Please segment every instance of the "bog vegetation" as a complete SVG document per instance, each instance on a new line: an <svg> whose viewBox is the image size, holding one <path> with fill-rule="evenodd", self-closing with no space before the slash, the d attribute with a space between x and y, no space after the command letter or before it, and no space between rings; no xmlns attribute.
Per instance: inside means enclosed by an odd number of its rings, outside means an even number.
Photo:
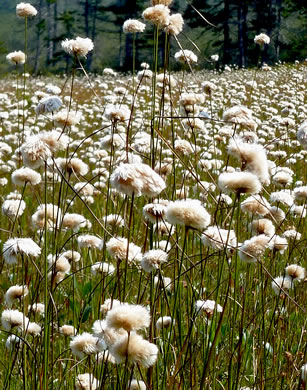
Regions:
<svg viewBox="0 0 307 390"><path fill-rule="evenodd" d="M263 66L252 70L225 67L224 71L193 71L200 53L179 47L175 56L180 72L169 72L169 42L176 39L182 28L182 15L171 14L166 5L156 5L143 12L146 23L154 23L153 64L144 63L127 76L108 68L99 76L87 75L81 60L96 48L90 38L65 39L60 46L74 61L68 76L33 77L27 73L28 52L12 52L7 57L12 67L12 75L1 81L0 114L1 279L0 388L9 389L304 389L307 381L306 330L306 164L307 130L305 98L306 64ZM16 12L25 22L25 32L36 9L22 2ZM143 22L131 20L124 24L124 33L133 34L144 29ZM165 30L165 58L159 63L158 48L161 30ZM263 50L271 41L267 35L259 34L253 43Z"/></svg>

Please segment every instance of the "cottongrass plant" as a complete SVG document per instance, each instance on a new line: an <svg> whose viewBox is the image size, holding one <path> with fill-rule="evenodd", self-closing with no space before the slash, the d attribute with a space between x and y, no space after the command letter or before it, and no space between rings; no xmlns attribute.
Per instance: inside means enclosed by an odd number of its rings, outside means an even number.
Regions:
<svg viewBox="0 0 307 390"><path fill-rule="evenodd" d="M1 360L3 371L0 380L0 388L47 389L186 389L303 388L306 384L306 263L306 137L304 93L305 64L279 66L257 70L257 81L253 71L228 67L223 73L196 71L198 52L182 46L180 35L184 25L181 15L171 13L168 0L154 1L143 13L143 21L125 21L125 32L135 34L154 26L153 65L143 64L133 81L130 76L118 75L111 69L105 69L102 76L85 75L81 60L96 48L88 38L65 39L61 47L74 59L70 85L55 77L35 78L27 90L31 101L22 142L11 104L19 107L12 78L4 79L0 89L0 111L3 137L0 144L1 248ZM166 56L161 63L157 52L163 35ZM169 64L181 61L182 71L172 75ZM170 57L169 40L179 45L175 57ZM24 62L25 57L16 53L9 58L16 64ZM268 44L268 39L257 37L257 44Z"/></svg>

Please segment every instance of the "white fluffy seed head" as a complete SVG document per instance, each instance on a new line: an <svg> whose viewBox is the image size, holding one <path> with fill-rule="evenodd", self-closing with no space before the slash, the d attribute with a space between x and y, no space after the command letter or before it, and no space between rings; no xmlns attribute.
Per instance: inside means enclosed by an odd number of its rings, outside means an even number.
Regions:
<svg viewBox="0 0 307 390"><path fill-rule="evenodd" d="M146 195L150 197L154 197L160 194L162 190L166 187L164 180L156 172L151 169L148 165L140 163L133 163L131 164L123 164L116 168L112 174L110 178L110 182L112 187L116 188L118 191L130 196L134 193L135 197L136 196Z"/></svg>
<svg viewBox="0 0 307 390"><path fill-rule="evenodd" d="M21 65L25 63L26 59L26 58L25 54L21 51L15 51L11 53L9 53L6 57L6 58L10 63L14 65L21 64Z"/></svg>
<svg viewBox="0 0 307 390"><path fill-rule="evenodd" d="M37 11L30 3L26 3L20 2L22 3L17 4L16 9L16 15L19 17L30 17L35 16L37 15Z"/></svg>
<svg viewBox="0 0 307 390"><path fill-rule="evenodd" d="M63 172L67 172L70 174L74 174L78 176L83 176L87 174L89 170L89 169L88 165L78 158L64 159L66 158L57 158L55 161L57 167Z"/></svg>
<svg viewBox="0 0 307 390"><path fill-rule="evenodd" d="M99 388L100 384L99 380L94 377L93 374L87 373L83 373L85 374L80 374L77 376L76 383L76 390L95 390Z"/></svg>
<svg viewBox="0 0 307 390"><path fill-rule="evenodd" d="M164 217L166 212L168 201L163 201L163 203L160 199L159 203L154 203L146 204L143 208L143 214L146 220L147 220L153 223L163 220Z"/></svg>
<svg viewBox="0 0 307 390"><path fill-rule="evenodd" d="M75 39L66 39L60 43L62 47L65 52L71 55L79 55L83 57L86 57L89 51L93 51L94 45L91 39L89 38L84 38L78 37Z"/></svg>
<svg viewBox="0 0 307 390"><path fill-rule="evenodd" d="M239 256L241 260L242 261L248 263L256 263L263 255L267 247L272 247L272 240L267 236L263 234L262 234L245 241L239 249Z"/></svg>
<svg viewBox="0 0 307 390"><path fill-rule="evenodd" d="M105 343L100 339L87 332L83 333L75 336L70 343L70 346L72 353L81 359L86 355L96 354L97 353L105 349Z"/></svg>
<svg viewBox="0 0 307 390"><path fill-rule="evenodd" d="M65 336L75 336L76 334L76 329L71 325L64 325L59 328L59 332Z"/></svg>
<svg viewBox="0 0 307 390"><path fill-rule="evenodd" d="M169 24L169 21L170 9L166 6L162 4L159 4L151 7L149 7L144 10L142 15L145 20L151 22L157 26L164 28L165 27Z"/></svg>
<svg viewBox="0 0 307 390"><path fill-rule="evenodd" d="M303 149L307 149L307 120L306 120L299 126L297 134L297 139L299 143L300 143L303 148Z"/></svg>
<svg viewBox="0 0 307 390"><path fill-rule="evenodd" d="M90 248L97 249L101 250L103 248L103 244L104 244L103 240L96 236L92 235L79 235L77 239L79 247L82 248Z"/></svg>
<svg viewBox="0 0 307 390"><path fill-rule="evenodd" d="M291 264L285 268L285 273L294 280L299 281L300 281L304 280L305 276L305 269L302 267L296 264Z"/></svg>
<svg viewBox="0 0 307 390"><path fill-rule="evenodd" d="M173 14L169 17L168 21L168 25L164 28L164 31L171 35L177 36L175 35L177 35L182 31L184 23L184 21L181 14L177 13L178 14Z"/></svg>
<svg viewBox="0 0 307 390"><path fill-rule="evenodd" d="M37 172L30 168L26 167L21 167L23 168L18 169L12 173L12 182L17 186L23 186L28 183L32 185L38 185L41 181L41 175Z"/></svg>
<svg viewBox="0 0 307 390"><path fill-rule="evenodd" d="M143 269L147 272L151 272L155 269L159 269L160 265L167 262L167 256L168 256L166 252L160 249L154 249L144 253L144 254L141 261L141 265Z"/></svg>
<svg viewBox="0 0 307 390"><path fill-rule="evenodd" d="M16 299L20 299L28 295L29 291L27 286L25 285L14 285L16 286L12 286L6 291L5 296L5 300L7 304L7 305L11 306Z"/></svg>
<svg viewBox="0 0 307 390"><path fill-rule="evenodd" d="M251 215L259 216L263 216L267 215L270 211L270 207L271 207L267 200L263 197L259 195L254 195L247 198L242 202L241 202L240 206L243 212L246 212Z"/></svg>
<svg viewBox="0 0 307 390"><path fill-rule="evenodd" d="M146 368L153 366L156 362L158 353L158 349L156 345L149 342L143 339L139 334L131 333L129 337L126 335L122 336L115 344L111 346L110 350L112 354L115 358L117 363L124 363L128 358L128 362L136 364L136 363Z"/></svg>
<svg viewBox="0 0 307 390"><path fill-rule="evenodd" d="M269 176L269 172L266 153L262 145L244 142L240 139L232 138L229 142L228 148L227 149L229 154L235 157L240 160L243 165L245 170L254 174L259 178L260 182L268 185L270 181Z"/></svg>
<svg viewBox="0 0 307 390"><path fill-rule="evenodd" d="M201 204L200 200L180 200L171 203L168 205L166 213L166 220L172 224L176 224L183 225L194 228L200 230L204 230L210 223L211 218L209 214Z"/></svg>
<svg viewBox="0 0 307 390"><path fill-rule="evenodd" d="M171 326L172 322L174 325L175 321L176 320L171 320L173 319L169 316L162 316L164 317L159 317L156 323L156 327L159 331L163 328L167 328Z"/></svg>
<svg viewBox="0 0 307 390"><path fill-rule="evenodd" d="M67 148L70 141L70 139L67 135L56 130L51 130L53 131L44 131L40 132L40 138L49 148L52 153L56 153L57 151L61 151L66 149Z"/></svg>
<svg viewBox="0 0 307 390"><path fill-rule="evenodd" d="M134 305L124 304L126 305L121 305L114 308L108 312L106 318L108 328L109 327L117 329L122 328L129 332L135 330L146 328L150 325L150 321L151 319L150 314L146 308L140 305Z"/></svg>
<svg viewBox="0 0 307 390"><path fill-rule="evenodd" d="M146 390L147 388L146 384L141 380L133 379L128 383L128 387L127 390Z"/></svg>
<svg viewBox="0 0 307 390"><path fill-rule="evenodd" d="M282 290L286 291L287 293L289 289L293 288L293 279L290 277L286 275L287 276L281 276L274 278L274 279L271 284L274 292L277 295L281 298L285 298L286 295L285 294Z"/></svg>
<svg viewBox="0 0 307 390"><path fill-rule="evenodd" d="M128 262L140 262L142 258L141 249L140 247L136 245L131 242L129 242L129 247L128 245L128 241L126 238L118 237L113 237L107 242L106 246L108 253L117 260L125 261L127 258Z"/></svg>
<svg viewBox="0 0 307 390"><path fill-rule="evenodd" d="M195 306L197 313L203 313L209 318L213 316L215 309L216 311L217 312L222 312L223 310L222 306L216 303L215 301L211 300L204 300L206 301L201 300L197 300L195 304Z"/></svg>
<svg viewBox="0 0 307 390"><path fill-rule="evenodd" d="M2 214L12 219L20 217L23 214L26 207L26 203L22 200L6 199L3 203L1 207Z"/></svg>
<svg viewBox="0 0 307 390"><path fill-rule="evenodd" d="M260 33L260 34L255 36L254 38L254 42L259 45L262 46L266 44L269 44L270 42L270 37L264 33Z"/></svg>
<svg viewBox="0 0 307 390"><path fill-rule="evenodd" d="M104 262L97 262L91 266L91 273L95 276L99 274L110 275L114 273L115 272L115 268L112 264Z"/></svg>
<svg viewBox="0 0 307 390"><path fill-rule="evenodd" d="M17 254L28 256L37 257L41 254L41 249L32 239L28 238L13 238L6 241L3 245L3 251L2 251L4 259L7 264L13 264L17 263Z"/></svg>
<svg viewBox="0 0 307 390"><path fill-rule="evenodd" d="M251 231L256 234L264 234L268 236L268 237L272 237L275 233L275 228L272 222L268 219L262 218L263 219L254 220L250 225Z"/></svg>
<svg viewBox="0 0 307 390"><path fill-rule="evenodd" d="M221 174L218 179L218 185L220 189L224 192L228 193L231 191L238 193L236 194L247 193L256 194L260 192L262 188L261 184L257 176L252 173L248 172L234 172L230 173L226 172Z"/></svg>
<svg viewBox="0 0 307 390"><path fill-rule="evenodd" d="M57 96L47 96L49 97L42 98L38 104L35 110L37 115L42 114L46 114L55 112L59 110L62 105L62 100Z"/></svg>
<svg viewBox="0 0 307 390"><path fill-rule="evenodd" d="M7 309L9 310L4 310L1 315L1 321L2 325L5 330L9 331L13 328L16 327L20 329L25 329L29 322L29 318L25 317L23 313L17 310L13 310Z"/></svg>
<svg viewBox="0 0 307 390"><path fill-rule="evenodd" d="M53 229L58 227L59 226L62 215L62 213L61 209L57 206L53 204L49 204L45 205L43 204L39 206L38 207L36 211L32 216L32 222L33 226L37 229L44 229L46 223L48 231L49 230L53 230ZM47 215L47 221L44 220Z"/></svg>
<svg viewBox="0 0 307 390"><path fill-rule="evenodd" d="M198 59L198 58L192 51L188 50L181 50L177 52L176 51L174 58L175 56L175 60L180 62L183 63L187 63L189 64L193 63L197 63Z"/></svg>
<svg viewBox="0 0 307 390"><path fill-rule="evenodd" d="M125 21L123 25L123 32L126 33L132 33L143 32L145 29L146 25L143 23L137 20L133 19L129 19Z"/></svg>
<svg viewBox="0 0 307 390"><path fill-rule="evenodd" d="M212 247L210 248L221 250L227 247L228 250L232 250L236 248L237 244L236 234L235 234L234 230L230 230L222 229L216 226L210 226L204 233L201 238L202 242L205 246Z"/></svg>
<svg viewBox="0 0 307 390"><path fill-rule="evenodd" d="M21 146L20 150L23 158L24 165L28 167L33 169L38 168L43 165L50 158L52 154L47 144L37 135L33 135L26 138L25 142Z"/></svg>

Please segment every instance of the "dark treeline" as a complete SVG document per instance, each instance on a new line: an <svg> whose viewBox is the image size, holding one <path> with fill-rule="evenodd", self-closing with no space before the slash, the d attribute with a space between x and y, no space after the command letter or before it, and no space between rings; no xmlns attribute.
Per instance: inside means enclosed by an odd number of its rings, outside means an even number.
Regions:
<svg viewBox="0 0 307 390"><path fill-rule="evenodd" d="M170 7L173 12L181 12L185 21L184 32L178 37L183 48L195 51L199 58L198 68L214 66L207 59L214 54L218 54L220 58L219 64L233 64L248 67L257 65L260 50L253 40L256 34L263 32L270 36L271 42L261 54L261 60L270 64L279 61L290 61L301 60L307 57L306 41L307 21L307 4L300 0L174 0ZM63 39L79 36L92 38L95 45L94 51L86 60L87 70L98 72L105 67L111 67L125 71L131 70L132 56L132 37L122 32L123 21L130 18L142 19L142 12L151 3L138 0L32 0L31 4L38 10L37 16L29 21L29 59L30 69L36 73L43 72L66 71L70 65L71 58L64 53L60 44ZM16 0L2 0L0 4L0 51L2 58L0 70L5 72L8 68L4 59L6 53L16 50L23 50L23 21L15 17ZM153 27L147 24L145 32L138 35L136 41L137 65L144 61L150 62L152 53ZM180 49L174 40L171 46L171 54ZM163 54L163 31L161 37L161 57Z"/></svg>

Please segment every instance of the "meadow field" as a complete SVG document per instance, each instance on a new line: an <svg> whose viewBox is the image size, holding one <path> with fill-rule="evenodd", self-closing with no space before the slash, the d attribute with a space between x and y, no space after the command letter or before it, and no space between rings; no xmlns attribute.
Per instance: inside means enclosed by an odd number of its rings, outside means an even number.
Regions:
<svg viewBox="0 0 307 390"><path fill-rule="evenodd" d="M253 69L239 69L228 65L222 70L193 71L196 52L178 51L175 59L181 61L182 71L174 73L169 70L166 50L164 64L158 64L157 34L153 45L154 64L145 64L128 75L105 68L101 75L88 75L83 67L80 52L73 52L72 40L62 46L75 57L70 74L35 77L27 73L26 61L15 62L10 75L0 80L0 253L1 285L0 306L1 323L0 342L0 389L156 389L304 389L307 382L306 289L307 125L306 87L307 63L266 65Z"/></svg>

